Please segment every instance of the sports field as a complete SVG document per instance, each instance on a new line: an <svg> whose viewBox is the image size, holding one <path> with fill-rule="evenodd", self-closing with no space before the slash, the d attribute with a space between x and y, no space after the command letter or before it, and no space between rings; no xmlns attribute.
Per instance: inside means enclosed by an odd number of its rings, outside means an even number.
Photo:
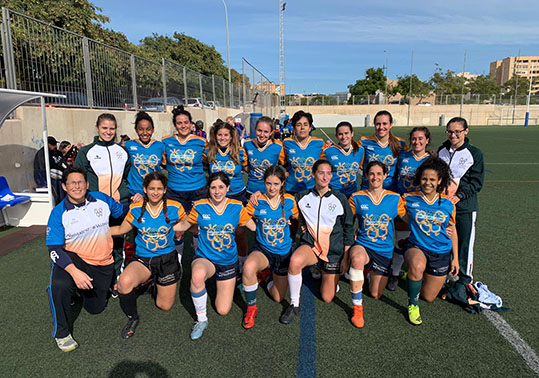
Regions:
<svg viewBox="0 0 539 378"><path fill-rule="evenodd" d="M348 283L343 281L334 302L328 305L318 298L317 283L305 274L301 315L290 326L281 325L277 319L288 303L275 304L260 289L258 297L259 316L253 329L246 331L240 325L246 303L238 291L230 315L221 318L210 306L208 310L209 326L201 340L194 342L188 338L195 314L189 293L189 264L185 264L177 302L170 312L164 313L154 307L149 294L138 298L141 321L133 340L121 340L120 331L126 320L116 299L112 299L104 313L93 317L83 310L75 323L74 336L81 346L70 354L59 351L50 335L52 327L45 288L49 280L50 262L43 237L0 257L0 346L0 377L294 377L454 377L531 377L539 374L539 337L538 260L539 232L539 127L491 127L471 127L470 141L484 151L487 171L485 185L479 197L480 207L477 223L474 276L502 298L510 311L497 316L471 315L457 306L438 299L430 304L420 301L423 326L415 327L407 322L407 298L403 283L395 292L388 292L378 301L366 296L364 300L366 327L357 330L348 322L352 309ZM436 148L444 139L444 128L432 128L431 148ZM395 135L407 138L408 128L394 128ZM373 129L356 129L356 135L372 135ZM188 262L193 250L187 247L183 260ZM214 293L214 281L209 282L210 298ZM504 327L505 338L495 326ZM332 137L335 131L325 130Z"/></svg>

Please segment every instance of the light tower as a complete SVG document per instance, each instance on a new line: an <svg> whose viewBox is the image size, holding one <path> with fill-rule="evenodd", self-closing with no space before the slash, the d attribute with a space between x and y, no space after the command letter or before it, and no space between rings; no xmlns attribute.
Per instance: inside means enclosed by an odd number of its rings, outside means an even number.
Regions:
<svg viewBox="0 0 539 378"><path fill-rule="evenodd" d="M285 66L284 43L284 14L286 3L282 0L280 0L280 48L279 65L280 73L279 71L280 93L280 114L286 113L285 106L285 102L286 100L284 90L285 92Z"/></svg>

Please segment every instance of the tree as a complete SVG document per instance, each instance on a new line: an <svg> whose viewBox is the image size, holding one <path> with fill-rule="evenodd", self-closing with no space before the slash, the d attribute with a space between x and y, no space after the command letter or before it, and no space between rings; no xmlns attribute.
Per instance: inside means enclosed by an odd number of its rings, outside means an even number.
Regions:
<svg viewBox="0 0 539 378"><path fill-rule="evenodd" d="M419 97L421 102L422 98L430 94L432 90L432 86L427 82L420 80L414 73L411 77L407 75L403 77L398 76L398 81L395 90L406 98L411 95L411 97ZM411 94L410 91L410 82L412 82Z"/></svg>
<svg viewBox="0 0 539 378"><path fill-rule="evenodd" d="M500 93L501 87L496 84L496 80L492 77L487 75L478 75L478 76L470 80L467 84L468 89L470 93L474 94L491 95L496 95Z"/></svg>
<svg viewBox="0 0 539 378"><path fill-rule="evenodd" d="M175 32L172 37L161 35L154 33L140 41L140 52L146 57L155 61L160 61L162 57L175 61L184 66L208 76L213 74L224 78L228 78L228 72L224 65L223 59L213 46L209 46L192 37L186 35L182 33Z"/></svg>
<svg viewBox="0 0 539 378"><path fill-rule="evenodd" d="M377 68L371 67L365 71L365 79L357 80L355 84L347 86L351 95L374 95L377 90L384 91L386 86L386 81L387 79L382 68Z"/></svg>
<svg viewBox="0 0 539 378"><path fill-rule="evenodd" d="M466 79L462 76L456 76L454 71L448 70L445 72L443 72L442 68L436 64L436 68L434 73L430 79L429 78L429 83L432 87L437 96L448 95L460 95L462 92L463 85L465 85ZM467 92L466 88L465 90L466 94Z"/></svg>
<svg viewBox="0 0 539 378"><path fill-rule="evenodd" d="M514 74L511 79L505 82L503 86L504 94L509 95L515 96L515 87L516 85L516 96L524 96L528 94L529 87L530 81L526 77L522 77Z"/></svg>
<svg viewBox="0 0 539 378"><path fill-rule="evenodd" d="M102 9L96 6L89 1L85 0L0 0L0 6L8 8L53 25L116 47L130 51L134 51L135 46L128 41L127 37L123 34L104 27L103 25L110 21L108 17L102 14Z"/></svg>

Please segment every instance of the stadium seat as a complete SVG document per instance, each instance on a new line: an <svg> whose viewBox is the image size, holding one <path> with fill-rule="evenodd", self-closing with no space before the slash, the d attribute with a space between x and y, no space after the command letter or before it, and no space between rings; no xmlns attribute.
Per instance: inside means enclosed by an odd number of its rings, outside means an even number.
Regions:
<svg viewBox="0 0 539 378"><path fill-rule="evenodd" d="M8 216L4 213L7 207L11 207L20 204L25 203L30 201L30 197L22 195L16 195L12 193L7 182L6 178L0 175L0 208L2 215L2 223L7 225L8 221Z"/></svg>

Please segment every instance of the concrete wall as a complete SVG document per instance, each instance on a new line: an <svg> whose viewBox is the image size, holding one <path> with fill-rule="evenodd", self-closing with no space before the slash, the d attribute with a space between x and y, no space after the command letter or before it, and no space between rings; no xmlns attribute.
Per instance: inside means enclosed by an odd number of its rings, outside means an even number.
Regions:
<svg viewBox="0 0 539 378"><path fill-rule="evenodd" d="M372 125L374 115L380 110L388 110L393 116L395 126L406 126L408 122L408 106L404 105L338 105L336 106L289 106L285 109L290 115L299 110L303 110L313 114L314 122L317 127L334 127L339 121L348 120L356 127L363 127L366 114L370 116L370 121ZM513 108L509 106L485 105L463 105L462 115L470 125L486 125L513 124ZM431 106L411 106L410 126L439 126L440 115L444 114L446 123L450 118L460 115L460 105L435 105ZM526 106L518 106L515 112L515 123L523 124L526 111ZM530 106L530 124L539 124L539 106Z"/></svg>

